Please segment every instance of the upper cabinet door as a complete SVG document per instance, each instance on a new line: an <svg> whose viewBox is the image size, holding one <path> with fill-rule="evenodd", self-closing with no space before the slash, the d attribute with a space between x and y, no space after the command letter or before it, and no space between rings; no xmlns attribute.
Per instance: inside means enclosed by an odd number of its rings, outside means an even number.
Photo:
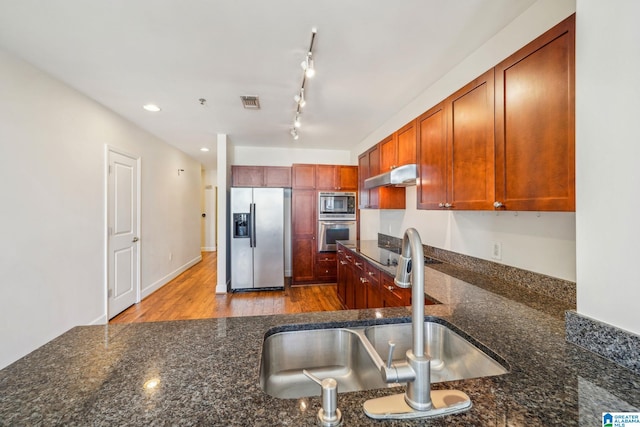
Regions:
<svg viewBox="0 0 640 427"><path fill-rule="evenodd" d="M231 165L232 173L232 187L264 187L264 167L260 166L249 166Z"/></svg>
<svg viewBox="0 0 640 427"><path fill-rule="evenodd" d="M280 187L287 188L291 187L291 167L280 167L268 166L264 168L265 186L268 187Z"/></svg>
<svg viewBox="0 0 640 427"><path fill-rule="evenodd" d="M448 169L447 198L448 208L462 210L484 210L493 209L495 184L494 131L494 70L491 69L449 97L444 103L449 111L447 162Z"/></svg>
<svg viewBox="0 0 640 427"><path fill-rule="evenodd" d="M396 166L401 166L409 164L415 164L416 160L417 140L416 135L415 120L404 126L396 132L397 150L397 157Z"/></svg>
<svg viewBox="0 0 640 427"><path fill-rule="evenodd" d="M568 18L496 66L496 202L498 207L515 210L575 211L575 14Z"/></svg>
<svg viewBox="0 0 640 427"><path fill-rule="evenodd" d="M379 173L388 172L396 166L397 154L397 146L395 137L394 133L378 143L380 155L380 166ZM375 174L370 175L374 176Z"/></svg>
<svg viewBox="0 0 640 427"><path fill-rule="evenodd" d="M364 188L364 180L369 177L369 151L361 154L358 158L358 195L359 209L366 209L370 207L369 195L370 191Z"/></svg>
<svg viewBox="0 0 640 427"><path fill-rule="evenodd" d="M295 189L316 189L315 175L316 177L316 168L315 164L294 164L292 167L292 187Z"/></svg>
<svg viewBox="0 0 640 427"><path fill-rule="evenodd" d="M417 144L415 126L415 121L412 121L379 143L380 155L380 173L387 172L400 166L416 163L416 146Z"/></svg>
<svg viewBox="0 0 640 427"><path fill-rule="evenodd" d="M440 103L417 118L418 148L418 157L419 175L417 193L417 205L419 209L438 209L443 206L446 201L447 152L447 140L446 129L447 121L444 103Z"/></svg>
<svg viewBox="0 0 640 427"><path fill-rule="evenodd" d="M316 167L316 189L319 189L333 191L337 190L336 177L336 165L322 165L318 164Z"/></svg>
<svg viewBox="0 0 640 427"><path fill-rule="evenodd" d="M338 189L342 191L347 190L357 190L358 186L358 166L350 166L340 165L336 167L336 180L338 185Z"/></svg>

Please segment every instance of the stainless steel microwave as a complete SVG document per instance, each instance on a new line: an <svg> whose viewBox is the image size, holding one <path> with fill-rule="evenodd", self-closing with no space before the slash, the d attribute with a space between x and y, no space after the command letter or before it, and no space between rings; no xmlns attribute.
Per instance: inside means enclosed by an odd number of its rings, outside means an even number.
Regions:
<svg viewBox="0 0 640 427"><path fill-rule="evenodd" d="M318 192L318 220L356 220L356 192Z"/></svg>

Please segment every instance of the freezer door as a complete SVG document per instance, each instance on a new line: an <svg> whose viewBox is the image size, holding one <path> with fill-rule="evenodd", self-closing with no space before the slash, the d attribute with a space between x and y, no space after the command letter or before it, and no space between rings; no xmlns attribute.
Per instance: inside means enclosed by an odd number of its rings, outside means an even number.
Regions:
<svg viewBox="0 0 640 427"><path fill-rule="evenodd" d="M234 238L231 232L231 289L245 289L253 287L253 250L250 246L251 238ZM252 200L252 188L232 188L230 201L231 217L231 231L234 226L233 221L234 213L249 213Z"/></svg>
<svg viewBox="0 0 640 427"><path fill-rule="evenodd" d="M255 233L252 239L255 245L253 249L254 267L254 288L279 287L284 287L284 190L280 188L253 188L253 200L255 213L254 218L254 227Z"/></svg>

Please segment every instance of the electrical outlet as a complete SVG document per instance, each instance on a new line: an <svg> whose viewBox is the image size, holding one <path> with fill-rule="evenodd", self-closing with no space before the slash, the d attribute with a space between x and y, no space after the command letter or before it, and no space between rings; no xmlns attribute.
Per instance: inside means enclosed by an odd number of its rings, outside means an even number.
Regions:
<svg viewBox="0 0 640 427"><path fill-rule="evenodd" d="M173 256L172 252L169 252L169 261L171 261L173 257Z"/></svg>
<svg viewBox="0 0 640 427"><path fill-rule="evenodd" d="M492 247L492 251L491 258L497 260L501 260L502 258L502 244L499 242L493 242Z"/></svg>

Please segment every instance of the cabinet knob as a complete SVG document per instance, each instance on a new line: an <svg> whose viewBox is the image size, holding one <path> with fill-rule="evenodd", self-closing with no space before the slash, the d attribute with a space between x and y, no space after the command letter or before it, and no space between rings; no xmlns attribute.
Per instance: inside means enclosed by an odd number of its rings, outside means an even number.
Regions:
<svg viewBox="0 0 640 427"><path fill-rule="evenodd" d="M371 276L374 276L375 273L371 271L370 271L367 273Z"/></svg>
<svg viewBox="0 0 640 427"><path fill-rule="evenodd" d="M445 202L444 207L448 209L453 207L454 206L450 203L446 203Z"/></svg>
<svg viewBox="0 0 640 427"><path fill-rule="evenodd" d="M348 263L344 261L340 261L341 266L342 265L346 265Z"/></svg>
<svg viewBox="0 0 640 427"><path fill-rule="evenodd" d="M445 207L445 203L441 202L438 204L438 207L443 208Z"/></svg>
<svg viewBox="0 0 640 427"><path fill-rule="evenodd" d="M387 289L390 291L393 291L395 289L394 286L389 285L388 287L387 285Z"/></svg>
<svg viewBox="0 0 640 427"><path fill-rule="evenodd" d="M498 201L495 201L493 205L495 209L499 209L504 207L504 204Z"/></svg>

